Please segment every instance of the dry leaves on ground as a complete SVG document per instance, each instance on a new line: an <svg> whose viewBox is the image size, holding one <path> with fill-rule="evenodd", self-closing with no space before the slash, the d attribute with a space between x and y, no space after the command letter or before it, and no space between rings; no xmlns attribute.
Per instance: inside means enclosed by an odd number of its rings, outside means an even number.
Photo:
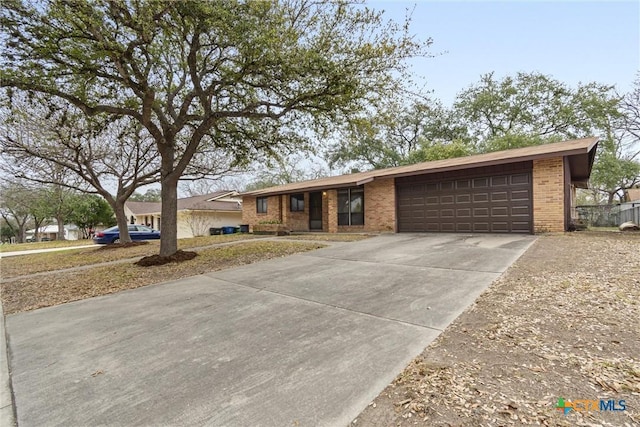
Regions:
<svg viewBox="0 0 640 427"><path fill-rule="evenodd" d="M141 267L128 263L106 266L98 266L89 270L52 273L48 275L16 280L2 284L2 299L5 315L35 309L139 287L151 284L169 281L204 273L321 248L322 244L307 242L269 241L252 241L198 251L198 257L188 261L151 267Z"/></svg>
<svg viewBox="0 0 640 427"><path fill-rule="evenodd" d="M147 242L136 242L132 245L104 245L98 248L92 247L79 249L2 258L1 264L3 279L11 278L40 272L51 271L119 260L152 255L159 251L159 241L149 241ZM228 235L204 236L178 240L179 249L187 249L245 240L254 239L254 235L244 234L230 234Z"/></svg>
<svg viewBox="0 0 640 427"><path fill-rule="evenodd" d="M640 235L616 233L572 233L574 234L541 236L531 248L464 313L410 364L352 424L367 426L498 426L521 425L572 426L631 426L640 425ZM560 397L569 400L625 400L627 411L571 411L566 415L555 407Z"/></svg>

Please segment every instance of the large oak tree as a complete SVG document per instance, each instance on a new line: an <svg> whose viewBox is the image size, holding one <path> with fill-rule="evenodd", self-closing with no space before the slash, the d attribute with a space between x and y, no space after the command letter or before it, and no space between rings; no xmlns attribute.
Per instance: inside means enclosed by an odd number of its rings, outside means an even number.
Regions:
<svg viewBox="0 0 640 427"><path fill-rule="evenodd" d="M176 252L177 183L204 141L213 149L223 148L238 158L245 159L300 143L313 133L328 129L379 95L392 90L407 58L425 53L426 44L416 42L408 35L406 26L383 22L381 14L349 1L322 2L299 0L267 1L107 1L44 1L33 6L18 0L5 0L1 16L2 40L7 46L3 54L1 84L14 90L40 92L66 100L88 115L104 114L131 117L140 123L154 139L161 159L162 233L160 256L169 256Z"/></svg>

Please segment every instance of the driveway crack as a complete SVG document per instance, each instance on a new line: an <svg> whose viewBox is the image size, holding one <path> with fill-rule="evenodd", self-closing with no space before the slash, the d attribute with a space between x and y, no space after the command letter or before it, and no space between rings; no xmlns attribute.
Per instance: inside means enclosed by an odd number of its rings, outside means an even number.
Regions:
<svg viewBox="0 0 640 427"><path fill-rule="evenodd" d="M441 332L443 331L443 329L390 317L383 316L361 311L338 305L321 302L291 294L286 293L239 283L209 275L208 277L236 286L254 290L258 292L264 292L297 300L303 301L317 305L328 307L360 315L393 322L415 327Z"/></svg>

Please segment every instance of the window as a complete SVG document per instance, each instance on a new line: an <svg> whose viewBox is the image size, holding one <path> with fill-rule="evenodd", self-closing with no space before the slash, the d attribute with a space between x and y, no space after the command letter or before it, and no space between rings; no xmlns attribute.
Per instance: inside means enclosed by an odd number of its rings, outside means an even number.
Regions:
<svg viewBox="0 0 640 427"><path fill-rule="evenodd" d="M364 189L360 187L361 188L353 188L342 190L338 190L338 225L364 225Z"/></svg>
<svg viewBox="0 0 640 427"><path fill-rule="evenodd" d="M257 209L257 213L267 213L267 197L258 197L256 200Z"/></svg>
<svg viewBox="0 0 640 427"><path fill-rule="evenodd" d="M290 211L293 212L303 212L304 210L304 194L296 194L290 196Z"/></svg>

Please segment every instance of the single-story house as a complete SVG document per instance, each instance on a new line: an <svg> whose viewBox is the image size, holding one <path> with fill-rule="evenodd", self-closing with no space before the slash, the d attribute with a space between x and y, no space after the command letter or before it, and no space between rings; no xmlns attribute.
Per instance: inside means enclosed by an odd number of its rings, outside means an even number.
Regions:
<svg viewBox="0 0 640 427"><path fill-rule="evenodd" d="M59 235L58 225L47 225L39 228L39 235L40 239L59 240L58 233ZM77 226L73 224L68 224L63 227L64 238L67 240L79 240L79 230ZM29 241L35 239L35 229L26 230L26 234L25 238Z"/></svg>
<svg viewBox="0 0 640 427"><path fill-rule="evenodd" d="M177 238L185 238L210 234L208 229L229 226L237 227L241 223L242 215L242 200L236 191L219 191L208 194L178 199L177 208L178 206L177 226L178 230ZM126 201L125 206L125 212L131 224L141 224L148 225L160 231L161 203Z"/></svg>
<svg viewBox="0 0 640 427"><path fill-rule="evenodd" d="M243 193L242 223L252 226L262 222L280 222L293 231L356 232L469 232L520 233L555 232L568 230L574 217L575 189L587 187L597 147L598 138L586 138L515 149L324 178L294 183Z"/></svg>

